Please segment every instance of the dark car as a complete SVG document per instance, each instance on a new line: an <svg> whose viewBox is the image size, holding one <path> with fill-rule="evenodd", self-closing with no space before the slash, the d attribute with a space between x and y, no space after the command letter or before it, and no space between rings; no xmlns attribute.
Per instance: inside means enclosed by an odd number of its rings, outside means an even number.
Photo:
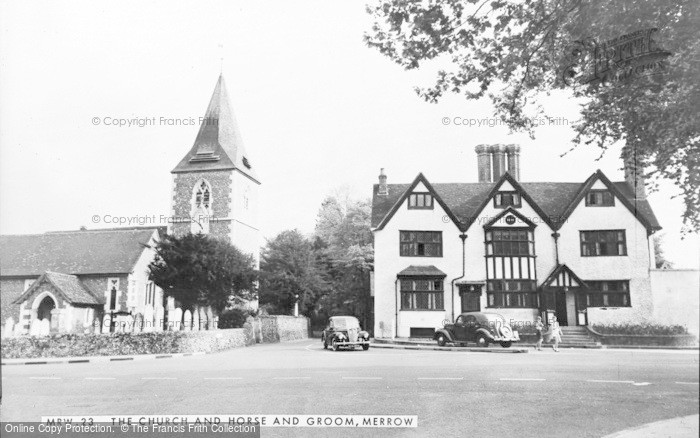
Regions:
<svg viewBox="0 0 700 438"><path fill-rule="evenodd" d="M499 343L502 347L507 348L511 346L513 342L517 342L520 340L518 332L513 330L503 316L495 313L479 312L467 312L459 315L453 324L445 324L443 328L437 329L435 333L434 338L441 347L447 343L464 344L470 342L474 342L480 347L487 347L492 343Z"/></svg>
<svg viewBox="0 0 700 438"><path fill-rule="evenodd" d="M369 333L361 329L359 322L354 316L334 316L329 318L327 326L323 331L322 338L324 349L326 349L330 346L335 352L341 348L354 348L359 345L365 350L369 350Z"/></svg>

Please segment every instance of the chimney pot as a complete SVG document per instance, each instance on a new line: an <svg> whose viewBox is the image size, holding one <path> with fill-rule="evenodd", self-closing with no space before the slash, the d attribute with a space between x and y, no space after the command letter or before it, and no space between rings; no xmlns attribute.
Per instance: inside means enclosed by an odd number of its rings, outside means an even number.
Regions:
<svg viewBox="0 0 700 438"><path fill-rule="evenodd" d="M507 159L508 163L508 171L513 178L517 181L520 181L520 164L519 162L520 146L515 144L510 144L506 146Z"/></svg>
<svg viewBox="0 0 700 438"><path fill-rule="evenodd" d="M490 147L492 153L493 167L493 181L496 181L501 178L506 171L506 154L505 156L506 149L505 145L497 144Z"/></svg>
<svg viewBox="0 0 700 438"><path fill-rule="evenodd" d="M645 181L643 164L641 158L637 156L636 151L631 150L627 147L625 147L622 152L624 165L624 171L625 181L630 185L634 192L635 199L640 200L646 199Z"/></svg>
<svg viewBox="0 0 700 438"><path fill-rule="evenodd" d="M380 195L388 195L388 192L387 177L383 168L380 169L379 181L379 185L377 194Z"/></svg>
<svg viewBox="0 0 700 438"><path fill-rule="evenodd" d="M482 144L475 147L475 152L477 153L478 175L478 182L492 182L491 173L491 156L490 151L488 146Z"/></svg>

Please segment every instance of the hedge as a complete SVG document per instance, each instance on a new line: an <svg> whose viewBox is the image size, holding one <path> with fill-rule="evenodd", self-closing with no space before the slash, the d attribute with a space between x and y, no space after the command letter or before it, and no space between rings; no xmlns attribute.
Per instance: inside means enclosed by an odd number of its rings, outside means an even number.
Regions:
<svg viewBox="0 0 700 438"><path fill-rule="evenodd" d="M688 334L687 328L680 325L637 324L615 324L611 325L592 325L591 328L596 332L603 335L626 335L651 336L684 335Z"/></svg>
<svg viewBox="0 0 700 438"><path fill-rule="evenodd" d="M249 345L255 342L250 325L243 329L237 329L187 332L183 331L167 332L92 334L55 334L47 336L24 336L2 339L1 354L2 359L96 356L110 356L152 354L164 354L198 352L209 352Z"/></svg>

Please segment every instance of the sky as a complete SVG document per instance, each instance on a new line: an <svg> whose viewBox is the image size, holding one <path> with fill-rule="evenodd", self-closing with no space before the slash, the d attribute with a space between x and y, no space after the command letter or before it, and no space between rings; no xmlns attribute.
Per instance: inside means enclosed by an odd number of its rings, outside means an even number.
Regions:
<svg viewBox="0 0 700 438"><path fill-rule="evenodd" d="M581 147L561 157L570 148L578 107L563 94L544 95L539 102L556 122L538 127L535 140L494 123L488 101L468 101L459 96L448 96L435 105L423 102L412 88L431 85L434 70L406 71L364 44L362 38L372 23L363 2L293 1L234 1L0 2L0 234L13 234L117 226L104 220L105 216L133 224L142 217L169 215L172 169L191 147L199 127L178 122L202 117L221 71L251 160L261 180L260 218L263 235L269 238L286 228L312 232L323 197L342 188L358 198L369 198L380 169L385 167L389 183L410 183L420 171L432 182L477 182L476 144L515 143L521 146L521 181L583 181L599 168L615 182L623 179L618 149L612 148L602 158L595 147ZM663 228L667 257L682 269L700 265L700 237L693 235L680 239L682 204L672 183L663 183L660 191L648 197ZM154 125L112 126L116 119L155 118Z"/></svg>

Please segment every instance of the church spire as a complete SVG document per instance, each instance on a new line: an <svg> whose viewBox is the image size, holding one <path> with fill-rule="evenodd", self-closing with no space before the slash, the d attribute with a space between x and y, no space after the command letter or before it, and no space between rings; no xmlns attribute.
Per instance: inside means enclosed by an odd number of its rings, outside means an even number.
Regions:
<svg viewBox="0 0 700 438"><path fill-rule="evenodd" d="M223 75L222 73L218 79L217 83L204 116L199 120L200 128L192 148L174 169L171 173L179 173L212 170L230 170L235 169L245 174L257 182L257 177L246 152L235 116L230 105Z"/></svg>

